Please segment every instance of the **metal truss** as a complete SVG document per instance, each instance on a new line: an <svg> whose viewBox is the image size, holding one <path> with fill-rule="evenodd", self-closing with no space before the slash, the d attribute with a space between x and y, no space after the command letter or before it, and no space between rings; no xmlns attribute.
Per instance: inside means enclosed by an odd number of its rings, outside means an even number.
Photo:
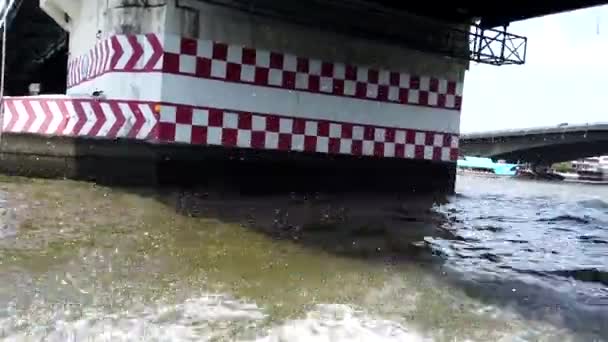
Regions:
<svg viewBox="0 0 608 342"><path fill-rule="evenodd" d="M513 34L507 32L506 27L502 29L485 29L473 24L469 33L470 57L470 61L481 63L495 65L520 65L525 63L527 46L527 37L520 36Z"/></svg>

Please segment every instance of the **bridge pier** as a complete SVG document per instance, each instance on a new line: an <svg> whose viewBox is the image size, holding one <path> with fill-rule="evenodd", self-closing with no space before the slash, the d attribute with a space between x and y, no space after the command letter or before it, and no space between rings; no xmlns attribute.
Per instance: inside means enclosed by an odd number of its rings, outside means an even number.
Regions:
<svg viewBox="0 0 608 342"><path fill-rule="evenodd" d="M160 178L181 178L170 173L190 174L194 178L226 173L243 186L261 180L277 190L308 189L346 191L453 191L455 176L463 82L467 62L411 49L397 41L373 38L380 28L421 29L420 21L394 17L383 23L370 21L367 37L339 30L341 23L321 28L309 23L296 23L276 15L257 13L225 5L196 0L116 1L41 0L41 6L60 26L69 31L69 59L67 67L67 95L11 98L4 102L4 134L15 135L29 134L46 137L65 137L75 141L122 141L113 145L118 149L130 148L129 143L146 146L148 158L166 175ZM440 49L446 45L467 50L467 36L451 36L446 40L428 39ZM80 157L92 153L89 149L71 149L66 157ZM431 34L439 29L431 25L418 34ZM165 167L169 160L175 167Z"/></svg>

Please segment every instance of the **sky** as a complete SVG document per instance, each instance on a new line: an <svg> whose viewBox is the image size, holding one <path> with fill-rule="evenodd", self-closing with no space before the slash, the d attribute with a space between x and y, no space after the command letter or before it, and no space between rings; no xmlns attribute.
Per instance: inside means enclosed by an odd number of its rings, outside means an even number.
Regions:
<svg viewBox="0 0 608 342"><path fill-rule="evenodd" d="M526 64L517 66L494 66L471 63L465 77L461 123L461 133L556 125L561 123L578 124L601 122L608 122L608 6L602 6L537 18L511 24L508 29L511 33L528 37L528 46Z"/></svg>

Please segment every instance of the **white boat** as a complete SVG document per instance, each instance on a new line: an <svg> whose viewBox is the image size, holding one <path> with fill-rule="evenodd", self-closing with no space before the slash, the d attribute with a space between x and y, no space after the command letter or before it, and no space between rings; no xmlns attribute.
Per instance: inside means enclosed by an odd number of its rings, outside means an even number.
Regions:
<svg viewBox="0 0 608 342"><path fill-rule="evenodd" d="M600 156L594 157L580 159L572 162L572 165L576 173L578 180L595 181L608 181L608 156Z"/></svg>

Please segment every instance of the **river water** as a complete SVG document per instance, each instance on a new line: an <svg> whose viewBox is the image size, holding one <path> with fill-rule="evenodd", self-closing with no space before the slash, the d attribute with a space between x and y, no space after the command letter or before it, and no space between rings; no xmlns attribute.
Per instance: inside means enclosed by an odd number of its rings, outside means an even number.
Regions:
<svg viewBox="0 0 608 342"><path fill-rule="evenodd" d="M264 199L221 196L190 189L117 189L87 183L14 178L0 178L0 340L11 341L601 341L608 337L608 186L551 183L459 176L456 195L446 199L412 198L398 200L375 197L288 196Z"/></svg>

